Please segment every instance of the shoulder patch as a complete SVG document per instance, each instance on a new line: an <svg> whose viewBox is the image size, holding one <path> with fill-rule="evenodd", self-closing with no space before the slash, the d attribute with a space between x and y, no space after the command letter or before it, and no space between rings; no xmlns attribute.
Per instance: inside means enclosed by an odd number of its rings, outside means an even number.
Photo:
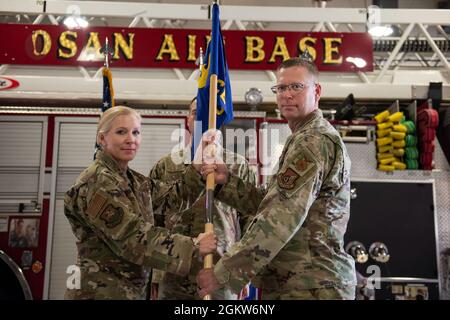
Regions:
<svg viewBox="0 0 450 320"><path fill-rule="evenodd" d="M278 184L281 188L290 190L290 189L294 188L296 180L299 178L299 174L290 168L288 167L285 171L279 174L278 174L277 178Z"/></svg>
<svg viewBox="0 0 450 320"><path fill-rule="evenodd" d="M314 177L315 173L314 168L318 167L314 161L310 152L305 150L304 152L300 154L295 158L286 163L284 167L276 177L277 184L280 192L286 197L289 198L295 194L297 194L298 190Z"/></svg>
<svg viewBox="0 0 450 320"><path fill-rule="evenodd" d="M95 219L101 211L107 201L107 198L101 194L100 193L96 193L93 198L90 202L86 211L86 212L91 218Z"/></svg>
<svg viewBox="0 0 450 320"><path fill-rule="evenodd" d="M117 208L113 207L110 203L103 211L100 216L100 219L105 222L105 225L109 228L113 228L117 226L121 223L123 219L124 213L123 209L120 207Z"/></svg>

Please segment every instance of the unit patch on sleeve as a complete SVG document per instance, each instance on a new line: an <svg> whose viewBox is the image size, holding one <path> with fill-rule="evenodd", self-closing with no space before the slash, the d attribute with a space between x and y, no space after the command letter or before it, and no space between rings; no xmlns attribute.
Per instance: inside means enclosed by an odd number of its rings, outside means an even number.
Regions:
<svg viewBox="0 0 450 320"><path fill-rule="evenodd" d="M304 151L295 158L287 163L286 165L277 176L277 183L279 190L285 197L289 198L298 192L299 189L314 177L315 173L313 169L318 165L312 160L312 156L306 151Z"/></svg>
<svg viewBox="0 0 450 320"><path fill-rule="evenodd" d="M100 219L105 222L105 225L109 228L113 228L117 226L121 223L123 219L124 213L123 209L120 207L116 208L110 204L105 209L100 215Z"/></svg>
<svg viewBox="0 0 450 320"><path fill-rule="evenodd" d="M281 188L290 190L291 189L295 186L295 181L299 178L299 174L290 168L288 167L285 171L279 174L277 178L278 182L278 184Z"/></svg>

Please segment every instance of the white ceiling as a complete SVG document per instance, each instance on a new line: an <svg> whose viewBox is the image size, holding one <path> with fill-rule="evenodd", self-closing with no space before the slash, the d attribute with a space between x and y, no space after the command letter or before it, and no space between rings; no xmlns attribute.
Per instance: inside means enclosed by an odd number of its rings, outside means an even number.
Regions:
<svg viewBox="0 0 450 320"><path fill-rule="evenodd" d="M444 67L424 68L418 61L415 65L406 64L405 68L397 66L388 68L381 75L380 68L367 74L347 73L322 73L323 99L344 99L350 92L360 99L406 99L426 97L428 82L443 82L447 88L446 101L450 95L450 74ZM73 67L27 66L12 65L0 67L0 75L13 77L21 83L21 91L0 92L0 99L37 99L78 101L82 99L90 99L98 101L102 83L100 77L94 77L98 72L97 68L82 70ZM193 69L176 70L147 68L133 69L114 68L114 84L117 100L147 104L158 103L172 104L189 101L197 88L196 81L189 80ZM246 90L252 86L260 88L265 96L265 103L274 105L274 98L269 89L273 82L272 75L263 71L247 71L231 70L230 75L233 82L233 98L235 102L243 103ZM261 1L249 0L224 0L220 2L224 7L240 5L263 6L281 6L313 7L315 2L308 0L299 1L289 0L265 0ZM271 8L270 12L281 12L278 17L286 17L281 21L266 23L263 28L269 30L312 30L312 25L308 27L296 22L289 23L283 22L287 16L286 10ZM104 19L97 14L92 14L90 25L113 26L128 26L134 18L111 15ZM401 9L435 9L438 1L398 0ZM363 8L371 4L373 0L334 0L327 3L327 7L335 7ZM136 7L141 8L141 4L146 3L210 4L211 0L188 1L172 0L133 0L139 3ZM90 12L105 14L107 0L84 1ZM199 21L194 19L183 23L182 28L201 28L206 29L210 27L210 20ZM178 21L159 19L154 27L167 27L165 23L177 23ZM402 10L397 10L408 21L414 21L413 13ZM127 10L131 1L109 0L123 3L121 7ZM436 15L414 13L421 18L432 19ZM339 27L342 32L348 32L346 23L340 23ZM244 28L260 30L258 26L248 23ZM365 28L364 24L355 24L352 28L357 32L359 27ZM10 22L24 15L10 15ZM230 30L238 28L232 20ZM172 16L174 9L170 8L168 15ZM64 0L50 0L57 2L62 5ZM0 3L9 3L10 0L0 0ZM141 20L139 27L147 27ZM316 15L323 19L322 13ZM433 31L432 25L427 31ZM30 22L36 17L29 17ZM381 55L386 60L387 54ZM46 19L43 23L50 23Z"/></svg>
<svg viewBox="0 0 450 320"><path fill-rule="evenodd" d="M312 0L276 0L278 1L270 0L223 0L219 2L222 5L228 5L268 6L299 7L315 7L317 2ZM437 8L437 3L441 0L399 0L399 8L420 9L418 8L429 9L433 9ZM365 8L372 4L372 0L333 0L327 2L327 7L356 8ZM135 0L131 1L117 0L96 0L99 1L122 2L162 3L187 4L211 4L212 0L192 0L188 1L178 0ZM85 2L89 0L81 0Z"/></svg>

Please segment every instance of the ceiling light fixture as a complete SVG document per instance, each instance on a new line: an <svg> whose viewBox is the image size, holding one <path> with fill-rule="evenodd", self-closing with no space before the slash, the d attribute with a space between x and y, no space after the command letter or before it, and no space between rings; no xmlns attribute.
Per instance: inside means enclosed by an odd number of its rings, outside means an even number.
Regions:
<svg viewBox="0 0 450 320"><path fill-rule="evenodd" d="M389 25L384 26L376 25L378 26L373 26L367 31L374 37L386 37L392 35L394 31L392 27Z"/></svg>
<svg viewBox="0 0 450 320"><path fill-rule="evenodd" d="M84 28L88 27L89 23L88 22L85 18L75 15L71 15L71 16L66 17L63 23L70 29L79 28Z"/></svg>

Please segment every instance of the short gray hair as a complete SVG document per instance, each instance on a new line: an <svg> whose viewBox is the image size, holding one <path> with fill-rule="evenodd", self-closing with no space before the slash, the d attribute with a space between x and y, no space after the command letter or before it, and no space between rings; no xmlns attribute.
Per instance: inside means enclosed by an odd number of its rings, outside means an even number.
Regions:
<svg viewBox="0 0 450 320"><path fill-rule="evenodd" d="M309 73L317 79L319 75L318 69L314 63L299 57L294 57L285 60L278 66L277 71L278 72L282 69L286 69L292 67L303 67L308 70Z"/></svg>

